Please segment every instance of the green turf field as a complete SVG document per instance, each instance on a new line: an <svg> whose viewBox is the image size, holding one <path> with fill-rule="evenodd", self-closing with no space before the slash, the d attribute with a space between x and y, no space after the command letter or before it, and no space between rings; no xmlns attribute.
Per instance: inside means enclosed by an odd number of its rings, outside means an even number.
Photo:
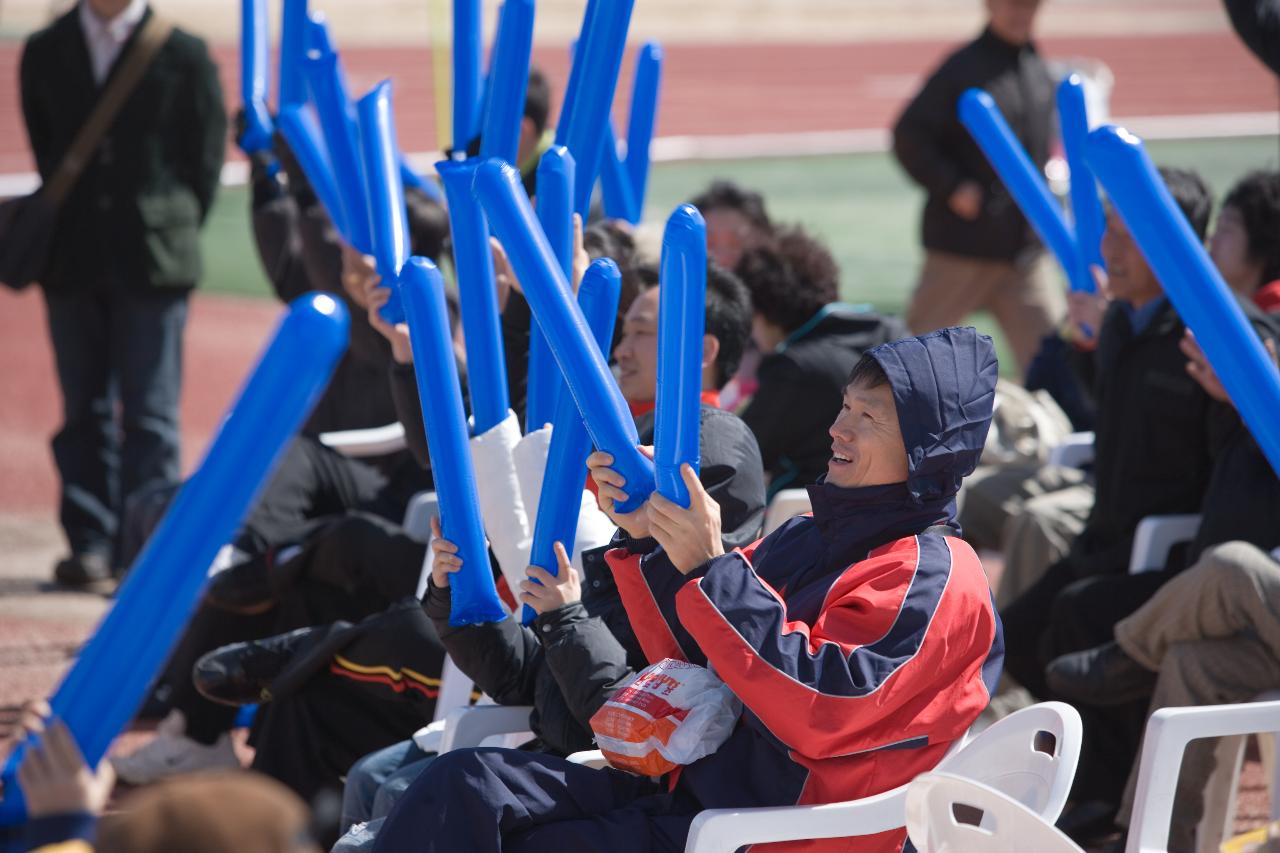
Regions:
<svg viewBox="0 0 1280 853"><path fill-rule="evenodd" d="M917 233L921 195L909 184L888 153L837 156L659 164L652 171L647 213L657 223L678 203L694 194L714 177L729 177L764 192L775 220L801 222L828 241L843 271L842 293L847 302L871 302L884 311L902 311L919 261ZM230 188L221 193L205 232L207 272L204 289L208 292L269 296L249 231L246 188ZM1244 138L1234 139L1150 143L1149 150L1157 163L1198 169L1219 195L1249 168L1280 168L1275 138ZM981 316L976 324L990 332L994 325Z"/></svg>

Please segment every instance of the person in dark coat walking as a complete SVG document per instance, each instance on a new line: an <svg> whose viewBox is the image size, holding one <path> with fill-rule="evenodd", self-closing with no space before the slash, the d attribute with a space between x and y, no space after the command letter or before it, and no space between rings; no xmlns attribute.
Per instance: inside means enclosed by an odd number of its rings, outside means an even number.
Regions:
<svg viewBox="0 0 1280 853"><path fill-rule="evenodd" d="M989 426L997 368L991 341L970 329L950 329L873 348L852 371L841 414L829 428L833 448L827 480L810 488L815 514L795 518L749 548L724 553L718 512L689 467L682 470L692 498L687 511L655 495L633 514L614 513L625 486L607 454L595 454L590 463L602 506L623 528L607 559L633 627L650 663L669 656L711 666L745 705L743 716L725 744L671 778L657 781L611 769L591 769L550 756L487 748L454 751L437 758L404 794L384 823L374 851L664 851L683 850L690 824L700 809L829 802L866 796L904 783L933 765L985 707L1001 668L1002 640L984 573L954 527L955 496L961 481L975 466ZM902 829L862 839L868 851L899 850L906 834ZM780 845L779 849L844 849L846 841Z"/></svg>
<svg viewBox="0 0 1280 853"><path fill-rule="evenodd" d="M55 580L67 586L107 588L112 582L115 543L122 504L135 492L177 482L181 472L178 409L182 369L182 346L189 294L202 277L199 231L214 199L224 155L227 125L217 70L202 39L175 28L129 94L58 213L46 270L40 275L63 402L63 424L51 445L61 479L60 518L71 552L54 567ZM49 180L100 96L154 13L144 0L83 0L26 41L20 64L21 103L30 143L42 179Z"/></svg>
<svg viewBox="0 0 1280 853"><path fill-rule="evenodd" d="M1050 333L1066 312L1061 288L1048 272L1042 249L1021 211L972 137L958 119L958 99L968 88L980 87L991 95L1034 165L1041 170L1047 162L1054 119L1054 85L1032 39L1033 24L1042 0L986 0L989 22L980 36L948 57L901 114L893 129L893 150L902 168L928 193L921 227L926 259L905 317L908 327L917 334L957 323L974 311L986 308L994 314L1024 372L1043 337Z"/></svg>
<svg viewBox="0 0 1280 853"><path fill-rule="evenodd" d="M753 313L753 340L763 356L756 373L758 384L742 415L759 443L766 471L770 498L781 489L804 487L818 481L825 472L831 451L824 431L838 413L848 372L866 350L907 334L899 320L836 301L839 293L839 269L827 248L800 228L777 228L768 246L748 250L739 262L738 272L751 293Z"/></svg>

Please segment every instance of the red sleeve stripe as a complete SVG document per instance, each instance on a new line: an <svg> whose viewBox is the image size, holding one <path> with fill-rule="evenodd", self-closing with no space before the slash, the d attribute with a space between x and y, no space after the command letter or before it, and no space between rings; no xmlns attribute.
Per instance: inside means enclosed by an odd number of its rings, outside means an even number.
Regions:
<svg viewBox="0 0 1280 853"><path fill-rule="evenodd" d="M612 572L630 622L643 651L651 664L669 658L684 661L686 657L665 618L641 570L641 555L628 553L625 549L615 548L605 553L606 562Z"/></svg>

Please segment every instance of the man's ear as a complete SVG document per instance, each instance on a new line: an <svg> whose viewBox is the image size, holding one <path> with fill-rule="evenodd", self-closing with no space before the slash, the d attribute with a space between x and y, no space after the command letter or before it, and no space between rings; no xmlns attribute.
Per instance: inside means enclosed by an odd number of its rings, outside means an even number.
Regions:
<svg viewBox="0 0 1280 853"><path fill-rule="evenodd" d="M717 337L711 334L705 334L703 340L702 367L704 371L710 367L714 367L715 362L718 357L721 345Z"/></svg>

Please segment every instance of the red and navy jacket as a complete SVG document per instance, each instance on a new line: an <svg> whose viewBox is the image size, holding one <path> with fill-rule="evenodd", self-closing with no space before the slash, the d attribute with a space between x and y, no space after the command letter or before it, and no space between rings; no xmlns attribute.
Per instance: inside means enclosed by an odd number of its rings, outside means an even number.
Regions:
<svg viewBox="0 0 1280 853"><path fill-rule="evenodd" d="M973 550L958 537L953 501L961 479L977 465L992 409L997 364L989 340L970 329L949 329L870 350L890 377L909 460L907 483L849 489L822 483L809 488L814 514L793 519L763 540L681 575L662 552L636 553L624 545L607 555L636 634L650 661L673 657L711 666L745 704L741 725L715 753L683 769L677 784L707 808L813 804L856 799L893 789L932 767L986 706L1001 672L1004 642L984 572ZM765 845L768 850L899 850L907 838L903 829L866 838Z"/></svg>

